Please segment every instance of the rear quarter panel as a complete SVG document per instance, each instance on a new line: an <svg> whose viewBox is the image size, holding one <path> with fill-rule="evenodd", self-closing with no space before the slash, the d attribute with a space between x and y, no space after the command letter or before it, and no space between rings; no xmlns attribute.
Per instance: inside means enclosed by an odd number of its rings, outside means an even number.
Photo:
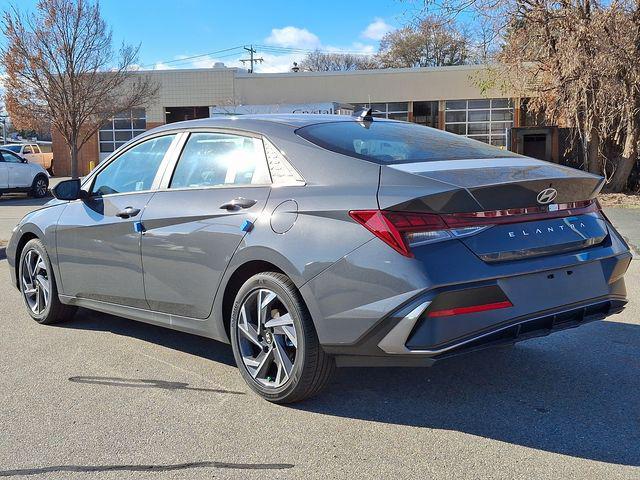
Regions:
<svg viewBox="0 0 640 480"><path fill-rule="evenodd" d="M282 151L290 162L302 175L307 183L303 186L274 186L263 212L255 221L254 229L245 236L228 266L215 299L212 315L214 322L212 327L218 338L224 331L222 305L225 289L234 272L248 262L259 260L270 262L287 274L301 291L304 299L313 316L318 315L320 310L315 298L302 288L306 283L349 253L373 238L372 234L351 219L348 212L355 209L378 209L376 197L380 166L323 150L296 136L292 130L287 136L276 130L265 132L268 139Z"/></svg>

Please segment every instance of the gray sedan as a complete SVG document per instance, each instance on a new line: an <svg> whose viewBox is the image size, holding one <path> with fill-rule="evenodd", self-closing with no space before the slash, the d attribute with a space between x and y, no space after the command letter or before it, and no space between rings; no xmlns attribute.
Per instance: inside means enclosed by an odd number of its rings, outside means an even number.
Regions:
<svg viewBox="0 0 640 480"><path fill-rule="evenodd" d="M414 124L373 118L368 110L352 116L252 115L169 124L149 131L120 148L83 180L62 181L53 191L55 200L21 220L6 250L13 282L21 291L28 311L37 322L47 325L70 318L80 306L231 343L239 370L250 387L268 401L284 403L305 399L325 386L336 366L425 365L487 346L514 342L582 324L621 311L627 299L623 277L631 258L627 245L604 216L595 200L604 179L587 173L525 157L469 139Z"/></svg>

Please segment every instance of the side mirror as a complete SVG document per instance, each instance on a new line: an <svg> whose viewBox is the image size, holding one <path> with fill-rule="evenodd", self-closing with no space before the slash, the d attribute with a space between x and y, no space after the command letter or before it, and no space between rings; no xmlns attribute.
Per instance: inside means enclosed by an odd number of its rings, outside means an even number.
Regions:
<svg viewBox="0 0 640 480"><path fill-rule="evenodd" d="M20 160L22 160L22 163L28 163L28 162L27 158L24 157Z"/></svg>
<svg viewBox="0 0 640 480"><path fill-rule="evenodd" d="M72 179L63 181L57 184L51 191L53 195L56 199L70 201L85 198L87 197L87 193L81 189L81 183L80 179Z"/></svg>

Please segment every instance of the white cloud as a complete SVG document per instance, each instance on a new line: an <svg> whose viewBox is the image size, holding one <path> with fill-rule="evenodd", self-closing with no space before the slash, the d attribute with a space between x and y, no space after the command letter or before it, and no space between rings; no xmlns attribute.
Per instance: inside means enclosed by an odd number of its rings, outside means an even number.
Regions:
<svg viewBox="0 0 640 480"><path fill-rule="evenodd" d="M318 36L306 29L292 26L287 26L279 29L277 28L272 29L270 36L265 39L266 43L277 46L310 49L317 48L321 45Z"/></svg>
<svg viewBox="0 0 640 480"><path fill-rule="evenodd" d="M156 62L154 66L153 65L153 70L165 70L174 69L175 67L166 63L159 61L161 62Z"/></svg>
<svg viewBox="0 0 640 480"><path fill-rule="evenodd" d="M276 73L289 72L294 62L300 62L305 56L305 54L296 53L272 54L258 53L264 60L264 62L259 64L255 67L256 72L261 73Z"/></svg>
<svg viewBox="0 0 640 480"><path fill-rule="evenodd" d="M395 29L381 18L375 17L373 22L369 24L361 34L361 37L364 38L377 41L381 40L385 34L390 32Z"/></svg>
<svg viewBox="0 0 640 480"><path fill-rule="evenodd" d="M265 60L255 66L255 72L260 73L268 73L289 72L294 62L300 62L306 55L305 50L319 49L323 51L357 53L372 55L377 51L374 46L364 42L356 41L346 46L323 45L318 36L306 29L293 26L286 26L272 29L270 35L264 40L267 45L281 48L270 49L257 47L257 57L261 57ZM153 68L157 70L197 68L212 68L215 63L219 61L224 63L228 67L235 67L246 70L249 66L240 62L240 58L247 58L246 52L239 52L237 56L224 55L224 58L218 59L214 56L206 55L193 58L187 54L175 56L170 62L157 62ZM287 48L304 50L302 52L296 51L287 52Z"/></svg>

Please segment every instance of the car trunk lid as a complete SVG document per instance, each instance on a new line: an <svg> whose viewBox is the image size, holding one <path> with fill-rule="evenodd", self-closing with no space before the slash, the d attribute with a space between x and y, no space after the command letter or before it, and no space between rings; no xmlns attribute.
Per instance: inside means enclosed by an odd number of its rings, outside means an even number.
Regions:
<svg viewBox="0 0 640 480"><path fill-rule="evenodd" d="M460 240L485 262L507 261L580 249L600 244L608 234L607 225L593 201L604 183L602 178L585 172L554 164L524 157L507 158L424 162L383 166L381 170L378 200L381 209L396 212L410 212L440 215L444 223L455 232L455 227L487 226L469 235L460 235Z"/></svg>

